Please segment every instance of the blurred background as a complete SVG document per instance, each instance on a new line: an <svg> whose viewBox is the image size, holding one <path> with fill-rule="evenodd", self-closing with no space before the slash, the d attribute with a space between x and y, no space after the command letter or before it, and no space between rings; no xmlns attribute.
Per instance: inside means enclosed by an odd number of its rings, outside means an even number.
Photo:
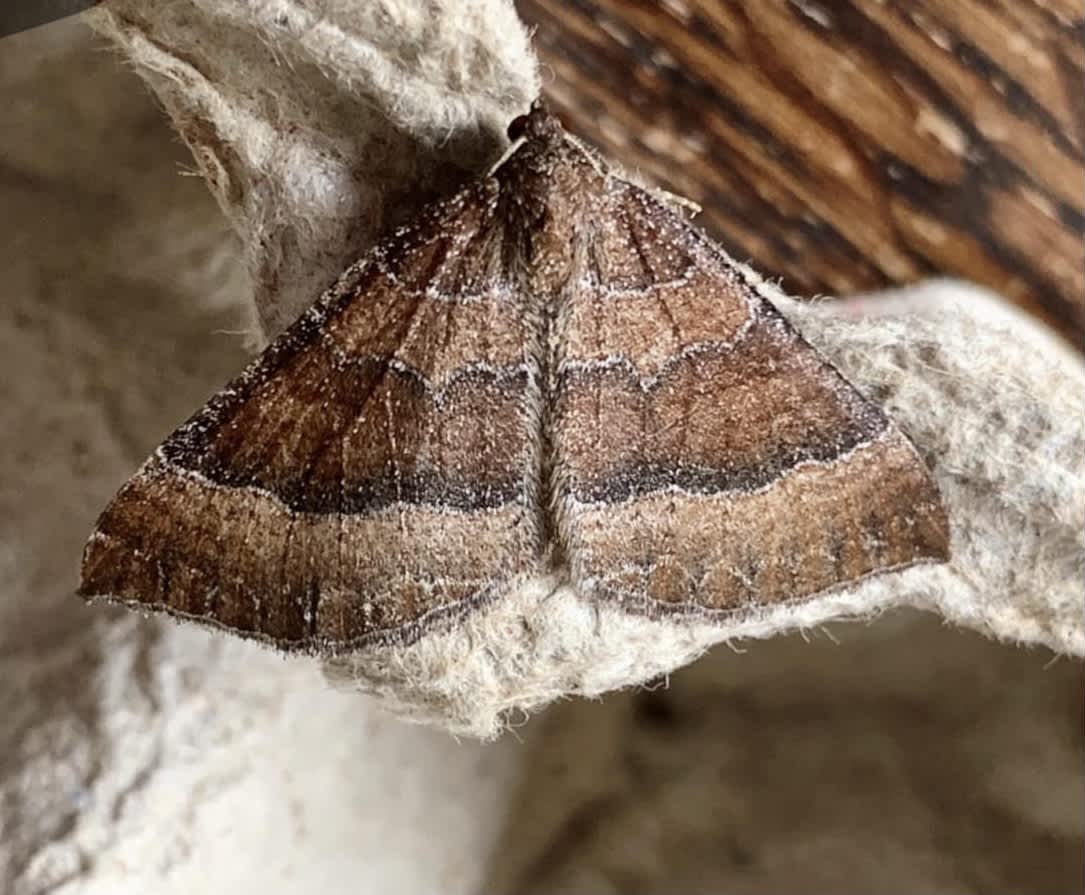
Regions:
<svg viewBox="0 0 1085 895"><path fill-rule="evenodd" d="M1079 346L1085 319L1085 10L1078 0L550 0L516 0L523 19L537 28L535 43L541 58L544 88L572 131L590 139L633 170L704 207L700 220L728 250L797 294L847 294L946 273L988 286L1043 319Z"/></svg>

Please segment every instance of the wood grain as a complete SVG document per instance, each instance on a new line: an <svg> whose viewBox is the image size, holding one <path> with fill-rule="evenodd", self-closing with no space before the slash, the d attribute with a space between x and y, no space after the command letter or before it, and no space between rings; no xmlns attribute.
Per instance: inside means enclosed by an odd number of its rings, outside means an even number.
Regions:
<svg viewBox="0 0 1085 895"><path fill-rule="evenodd" d="M561 0L517 0L521 15L536 31L547 96L569 125L641 177L703 205L702 224L733 253L800 294L843 294L945 274L975 280L1004 294L1078 343L1085 320L1085 195L1084 12L1079 0Z"/></svg>

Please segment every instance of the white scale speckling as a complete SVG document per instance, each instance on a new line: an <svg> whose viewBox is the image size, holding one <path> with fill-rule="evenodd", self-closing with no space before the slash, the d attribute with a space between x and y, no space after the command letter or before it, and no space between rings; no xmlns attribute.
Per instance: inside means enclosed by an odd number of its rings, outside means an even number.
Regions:
<svg viewBox="0 0 1085 895"><path fill-rule="evenodd" d="M755 487L710 479L731 465L709 468L676 454L662 473L645 460L637 487L593 501L580 497L582 450L598 451L604 460L611 444L639 437L637 432L598 432L587 438L565 431L556 396L571 373L583 376L620 367L629 370L645 395L698 355L740 354L755 332L793 351L808 351L769 306L763 281L708 241L665 203L612 175L594 153L567 136L540 108L523 125L517 147L487 179L430 208L348 269L281 339L156 451L131 484L184 481L214 495L254 495L258 504L300 526L336 519L339 562L351 547L345 533L351 520L400 533L391 550L403 560L384 580L358 582L354 593L363 628L337 639L319 631L324 596L343 593L341 583L291 597L291 580L271 594L252 594L255 620L263 601L294 600L304 629L294 637L272 637L255 626L238 631L285 648L338 651L363 643L407 640L516 586L528 574L548 574L541 532L558 541L585 594L628 573L647 583L662 556L644 556L631 564L620 557L631 533L611 522L604 533L617 547L609 568L585 564L607 562L605 550L584 548L580 519L597 510L620 513L634 507L633 524L654 527L659 521L640 514L639 501L650 498L662 505L764 495L814 469L847 468L858 455L908 443L876 411L864 418L857 408L866 406L846 382L812 354L801 361L818 374L816 385L845 409L853 431L821 433L815 447L829 459L793 453L786 469L765 463L773 478ZM510 410L474 425L497 428L513 419L509 460L522 466L509 497L465 451L448 460L443 474L463 478L456 485L468 508L456 508L443 497L420 501L405 495L409 460L397 453L404 405L391 389L377 401L359 405L340 436L359 444L373 423L391 439L385 472L395 498L352 513L295 510L271 485L243 481L226 485L215 480L215 467L190 468L244 401L261 400L261 389L279 370L276 359L319 345L333 376L372 361L420 386L434 412L417 427L433 445L441 442L442 412L455 384L469 395L472 377L493 385L524 389ZM613 350L592 357L566 357L573 302L630 302L658 293L661 316L671 321L674 349L642 366L635 355ZM329 321L360 300L359 285L373 276L408 314L396 350L366 352L358 335L348 351L334 337ZM668 304L698 287L698 276L714 287L701 300L743 303L726 322L717 313L703 321L727 327L727 336L686 342ZM469 551L495 558L492 570L436 568L426 570L410 539L423 522ZM521 307L520 328L525 350L507 363L495 363L481 315L498 308ZM415 352L452 337L454 328L474 325L480 344L475 358L453 355L422 370ZM481 288L492 268L476 261L472 251L505 252L518 235L542 246ZM156 601L155 594L114 593L118 602L167 611L214 626L220 621ZM333 417L329 389L314 404L294 410L302 426ZM734 565L735 574L753 589L759 566L748 544ZM696 557L677 577L692 587L709 580L707 563ZM861 548L878 553L890 540L878 531L860 529ZM97 530L88 543L88 554L113 546L110 534ZM585 253L567 250L597 243L611 247L587 264ZM132 544L131 557L158 562L154 550ZM297 433L270 429L290 447L301 443ZM783 569L799 570L801 557L776 558ZM447 306L440 316L415 313L425 304ZM800 490L796 506L778 512L801 513L808 496ZM918 507L938 501L933 490L914 501ZM821 545L810 549L826 563L833 552ZM745 404L729 407L727 419L740 419ZM559 233L546 231L554 219L570 229ZM432 269L429 283L420 282L419 265ZM210 534L225 549L227 529ZM775 371L772 359L761 359L761 371ZM477 314L453 325L451 314ZM471 596L449 601L458 586ZM705 605L681 603L678 607L706 611ZM704 480L706 491L681 484ZM348 497L340 477L337 500ZM904 528L915 527L905 509ZM206 607L221 600L205 594Z"/></svg>

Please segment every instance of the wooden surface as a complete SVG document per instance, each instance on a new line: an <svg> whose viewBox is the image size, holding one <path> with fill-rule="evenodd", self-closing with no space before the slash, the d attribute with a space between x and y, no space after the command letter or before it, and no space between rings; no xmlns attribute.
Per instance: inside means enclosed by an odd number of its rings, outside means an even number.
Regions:
<svg viewBox="0 0 1085 895"><path fill-rule="evenodd" d="M1077 344L1085 321L1085 173L1082 160L1085 143L1085 7L1078 0L581 0L516 0L521 14L536 29L545 93L568 126L645 179L702 204L701 223L734 254L799 294L844 294L943 273L974 280L997 290L1046 320Z"/></svg>

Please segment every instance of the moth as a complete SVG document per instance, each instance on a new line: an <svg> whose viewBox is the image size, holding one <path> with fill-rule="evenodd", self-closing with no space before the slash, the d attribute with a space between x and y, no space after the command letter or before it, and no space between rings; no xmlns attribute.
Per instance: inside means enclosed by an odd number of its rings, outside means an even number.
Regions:
<svg viewBox="0 0 1085 895"><path fill-rule="evenodd" d="M649 615L684 614L721 619L811 597L872 575L949 557L948 519L936 486L910 440L791 327L741 268L671 205L615 174L538 103L508 128L515 149L488 175L424 211L369 252L257 359L163 443L104 509L85 549L79 593L230 630L284 649L329 655L371 644L408 643L507 594L534 576L557 575L586 599Z"/></svg>

